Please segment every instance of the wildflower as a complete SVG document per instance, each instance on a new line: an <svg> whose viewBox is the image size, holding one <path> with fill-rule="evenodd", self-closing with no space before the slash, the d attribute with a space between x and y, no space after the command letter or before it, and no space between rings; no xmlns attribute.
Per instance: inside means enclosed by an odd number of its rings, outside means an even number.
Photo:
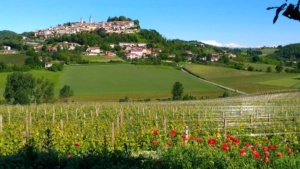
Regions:
<svg viewBox="0 0 300 169"><path fill-rule="evenodd" d="M226 142L230 143L228 142L231 142L231 140L232 139L228 138L227 137Z"/></svg>
<svg viewBox="0 0 300 169"><path fill-rule="evenodd" d="M163 145L166 147L170 146L166 143Z"/></svg>
<svg viewBox="0 0 300 169"><path fill-rule="evenodd" d="M187 139L187 135L185 134L183 134L181 135L182 139L186 140Z"/></svg>
<svg viewBox="0 0 300 169"><path fill-rule="evenodd" d="M190 136L189 140L190 138L190 141L194 140L194 137L192 136Z"/></svg>
<svg viewBox="0 0 300 169"><path fill-rule="evenodd" d="M257 146L259 146L259 142L257 142L253 143Z"/></svg>
<svg viewBox="0 0 300 169"><path fill-rule="evenodd" d="M253 151L253 154L254 158L259 159L260 159L260 155L258 151L254 150L256 151Z"/></svg>
<svg viewBox="0 0 300 169"><path fill-rule="evenodd" d="M209 139L208 142L208 144L213 145L217 143L215 142L217 142L215 138L211 139Z"/></svg>
<svg viewBox="0 0 300 169"><path fill-rule="evenodd" d="M266 136L265 138L264 136L263 141L268 142L268 138Z"/></svg>
<svg viewBox="0 0 300 169"><path fill-rule="evenodd" d="M269 157L270 153L268 151L264 151L264 155L267 157Z"/></svg>
<svg viewBox="0 0 300 169"><path fill-rule="evenodd" d="M293 151L293 149L289 147L287 149L289 153L292 153Z"/></svg>
<svg viewBox="0 0 300 169"><path fill-rule="evenodd" d="M267 146L263 146L263 150L266 151L268 150L268 147Z"/></svg>
<svg viewBox="0 0 300 169"><path fill-rule="evenodd" d="M203 140L199 137L197 138L196 139L197 142L201 142Z"/></svg>
<svg viewBox="0 0 300 169"><path fill-rule="evenodd" d="M80 143L79 142L75 142L75 146L78 147L80 146Z"/></svg>
<svg viewBox="0 0 300 169"><path fill-rule="evenodd" d="M247 142L246 144L245 142L245 146L249 148L250 147L252 146Z"/></svg>
<svg viewBox="0 0 300 169"><path fill-rule="evenodd" d="M68 153L67 156L68 159L72 157L72 154L70 153Z"/></svg>
<svg viewBox="0 0 300 169"><path fill-rule="evenodd" d="M152 131L153 135L158 135L158 130L154 130Z"/></svg>
<svg viewBox="0 0 300 169"><path fill-rule="evenodd" d="M245 150L246 149L240 149L239 153L240 151L240 155L245 156L246 155Z"/></svg>
<svg viewBox="0 0 300 169"><path fill-rule="evenodd" d="M152 143L152 145L157 145L157 141L155 140L153 140Z"/></svg>
<svg viewBox="0 0 300 169"><path fill-rule="evenodd" d="M170 135L170 137L174 137L175 135L175 133L171 132Z"/></svg>
<svg viewBox="0 0 300 169"><path fill-rule="evenodd" d="M282 158L283 154L280 152L278 152L277 155L279 158Z"/></svg>
<svg viewBox="0 0 300 169"><path fill-rule="evenodd" d="M265 159L266 164L267 163L269 163L269 158L267 156Z"/></svg>
<svg viewBox="0 0 300 169"><path fill-rule="evenodd" d="M225 151L229 150L229 146L226 144L222 144L222 150L226 150Z"/></svg>
<svg viewBox="0 0 300 169"><path fill-rule="evenodd" d="M172 128L171 133L175 133L174 134L177 132L175 131L177 130L173 129Z"/></svg>

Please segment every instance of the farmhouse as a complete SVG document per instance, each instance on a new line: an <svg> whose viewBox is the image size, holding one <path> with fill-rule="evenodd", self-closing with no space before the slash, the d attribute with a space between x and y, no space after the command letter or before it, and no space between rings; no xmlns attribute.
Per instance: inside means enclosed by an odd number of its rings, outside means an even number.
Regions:
<svg viewBox="0 0 300 169"><path fill-rule="evenodd" d="M46 62L45 64L45 68L48 68L52 66L52 63L50 62Z"/></svg>
<svg viewBox="0 0 300 169"><path fill-rule="evenodd" d="M88 47L86 50L87 55L92 55L92 56L100 54L102 52L100 48L101 47Z"/></svg>

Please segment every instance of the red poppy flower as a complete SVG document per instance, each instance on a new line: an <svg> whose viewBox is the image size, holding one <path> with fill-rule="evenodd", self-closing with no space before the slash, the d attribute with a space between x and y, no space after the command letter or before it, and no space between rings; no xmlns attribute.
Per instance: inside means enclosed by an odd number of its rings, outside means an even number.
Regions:
<svg viewBox="0 0 300 169"><path fill-rule="evenodd" d="M173 129L172 128L171 133L175 133L174 134L177 132L175 131L177 130Z"/></svg>
<svg viewBox="0 0 300 169"><path fill-rule="evenodd" d="M240 151L240 155L245 156L246 155L245 150L246 149L240 149L239 153Z"/></svg>
<svg viewBox="0 0 300 169"><path fill-rule="evenodd" d="M185 134L183 134L181 135L182 139L186 140L187 139L187 135Z"/></svg>
<svg viewBox="0 0 300 169"><path fill-rule="evenodd" d="M268 147L267 146L263 146L263 150L266 151L268 150Z"/></svg>
<svg viewBox="0 0 300 169"><path fill-rule="evenodd" d="M267 157L269 157L270 153L268 151L264 151L264 155Z"/></svg>
<svg viewBox="0 0 300 169"><path fill-rule="evenodd" d="M80 146L80 143L79 142L75 142L75 146L78 147Z"/></svg>
<svg viewBox="0 0 300 169"><path fill-rule="evenodd" d="M217 140L216 142L216 139L212 138L214 139L209 139L208 142L208 144L212 145L216 144Z"/></svg>
<svg viewBox="0 0 300 169"><path fill-rule="evenodd" d="M230 143L228 142L231 142L231 140L232 139L228 138L227 137L226 142Z"/></svg>
<svg viewBox="0 0 300 169"><path fill-rule="evenodd" d="M258 151L254 150L256 151L253 151L253 154L254 158L259 159L260 159L260 155Z"/></svg>
<svg viewBox="0 0 300 169"><path fill-rule="evenodd" d="M264 136L263 141L268 142L268 138L266 136L265 138Z"/></svg>
<svg viewBox="0 0 300 169"><path fill-rule="evenodd" d="M289 147L287 149L289 153L292 153L293 151L293 149Z"/></svg>
<svg viewBox="0 0 300 169"><path fill-rule="evenodd" d="M155 135L158 135L158 130L154 130L151 132Z"/></svg>
<svg viewBox="0 0 300 169"><path fill-rule="evenodd" d="M245 143L245 146L249 148L250 147L252 146L248 143Z"/></svg>
<svg viewBox="0 0 300 169"><path fill-rule="evenodd" d="M176 134L171 132L170 135L170 137L174 137L175 135Z"/></svg>
<svg viewBox="0 0 300 169"><path fill-rule="evenodd" d="M268 148L269 149L273 149L273 145L269 145Z"/></svg>
<svg viewBox="0 0 300 169"><path fill-rule="evenodd" d="M222 150L226 150L225 151L229 150L229 146L226 144L222 144Z"/></svg>
<svg viewBox="0 0 300 169"><path fill-rule="evenodd" d="M155 140L153 140L152 143L152 145L157 145L157 141Z"/></svg>
<svg viewBox="0 0 300 169"><path fill-rule="evenodd" d="M257 142L253 143L257 146L259 146L259 142Z"/></svg>
<svg viewBox="0 0 300 169"><path fill-rule="evenodd" d="M194 137L192 136L191 135L189 139L190 141L194 140Z"/></svg>
<svg viewBox="0 0 300 169"><path fill-rule="evenodd" d="M201 142L202 140L202 139L198 137L199 138L196 138L197 143L198 142Z"/></svg>
<svg viewBox="0 0 300 169"><path fill-rule="evenodd" d="M283 154L280 152L278 152L277 155L279 158L282 158Z"/></svg>
<svg viewBox="0 0 300 169"><path fill-rule="evenodd" d="M266 164L267 163L269 163L269 158L267 156L265 159Z"/></svg>
<svg viewBox="0 0 300 169"><path fill-rule="evenodd" d="M279 147L277 145L273 145L273 148L276 149Z"/></svg>

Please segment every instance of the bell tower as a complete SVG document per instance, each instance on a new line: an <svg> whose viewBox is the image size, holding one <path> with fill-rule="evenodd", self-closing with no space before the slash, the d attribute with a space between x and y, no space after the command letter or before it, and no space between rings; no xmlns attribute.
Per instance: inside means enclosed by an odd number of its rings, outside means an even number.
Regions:
<svg viewBox="0 0 300 169"><path fill-rule="evenodd" d="M90 16L89 21L89 23L92 23L92 16Z"/></svg>

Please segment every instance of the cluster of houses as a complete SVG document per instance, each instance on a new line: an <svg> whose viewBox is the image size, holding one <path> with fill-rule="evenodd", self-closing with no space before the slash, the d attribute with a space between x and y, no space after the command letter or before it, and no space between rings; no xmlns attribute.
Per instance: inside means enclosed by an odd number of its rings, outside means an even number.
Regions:
<svg viewBox="0 0 300 169"><path fill-rule="evenodd" d="M11 47L9 46L3 46L3 50L0 50L0 53L16 53L16 51L11 49Z"/></svg>
<svg viewBox="0 0 300 169"><path fill-rule="evenodd" d="M35 32L35 36L42 36L46 38L48 38L56 36L60 36L64 34L75 34L84 31L93 31L102 28L104 29L106 33L124 33L128 34L131 33L135 33L139 31L140 30L136 28L137 24L136 26L133 21L122 21L102 22L94 22L93 23L92 18L91 16L88 23L84 22L83 18L80 19L80 22L71 23L68 25L59 26L55 27L51 27L47 29L41 30L36 30Z"/></svg>

